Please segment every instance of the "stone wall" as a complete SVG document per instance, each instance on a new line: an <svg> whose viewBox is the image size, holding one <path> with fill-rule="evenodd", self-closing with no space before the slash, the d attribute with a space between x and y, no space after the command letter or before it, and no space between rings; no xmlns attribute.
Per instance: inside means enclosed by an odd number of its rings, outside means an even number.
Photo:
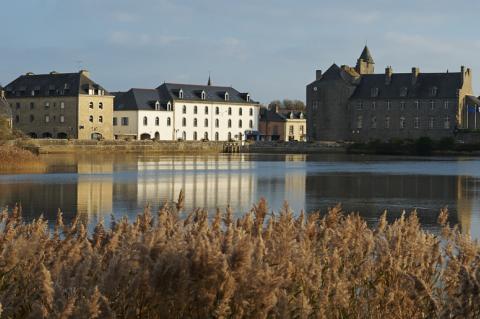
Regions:
<svg viewBox="0 0 480 319"><path fill-rule="evenodd" d="M247 144L241 147L241 152L250 153L278 153L289 154L322 153L345 153L347 144L343 143L335 142L323 142L319 141L315 142L291 142L259 141L251 144Z"/></svg>

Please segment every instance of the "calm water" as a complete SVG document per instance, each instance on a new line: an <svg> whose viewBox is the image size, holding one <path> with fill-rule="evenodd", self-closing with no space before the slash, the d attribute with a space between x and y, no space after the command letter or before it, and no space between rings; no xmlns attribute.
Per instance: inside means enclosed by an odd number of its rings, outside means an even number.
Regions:
<svg viewBox="0 0 480 319"><path fill-rule="evenodd" d="M43 157L49 164L48 174L0 175L0 205L12 207L15 203L22 203L24 217L29 220L42 214L49 220L54 220L58 209L62 210L67 221L77 212L92 223L102 218L108 221L111 214L120 217L125 215L132 219L148 202L155 210L166 201L175 200L181 189L185 189L187 210L198 207L208 208L213 214L216 207L225 208L229 203L238 215L246 211L263 196L267 199L272 210L279 210L286 199L295 212L321 210L339 203L348 211L359 211L370 223L374 223L384 210L388 210L390 218L398 217L403 210L417 209L424 227L435 230L439 208L448 207L452 222L460 224L462 230L471 232L474 237L480 238L480 158L416 158L373 156L319 155L224 155L202 156L149 156L137 155L101 156L86 156L56 155Z"/></svg>

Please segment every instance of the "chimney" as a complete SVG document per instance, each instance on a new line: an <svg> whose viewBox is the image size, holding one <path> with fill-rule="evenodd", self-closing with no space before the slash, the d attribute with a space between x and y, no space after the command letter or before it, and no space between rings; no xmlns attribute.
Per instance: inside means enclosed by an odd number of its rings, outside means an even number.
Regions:
<svg viewBox="0 0 480 319"><path fill-rule="evenodd" d="M79 73L87 77L89 77L90 74L88 70L83 69L82 71L81 69Z"/></svg>
<svg viewBox="0 0 480 319"><path fill-rule="evenodd" d="M316 80L320 80L322 76L322 70L316 70Z"/></svg>
<svg viewBox="0 0 480 319"><path fill-rule="evenodd" d="M461 68L461 73L464 74L465 72L465 66L462 65Z"/></svg>
<svg viewBox="0 0 480 319"><path fill-rule="evenodd" d="M418 76L420 72L418 67L413 67L412 70L412 85L415 85L417 81L418 77Z"/></svg>
<svg viewBox="0 0 480 319"><path fill-rule="evenodd" d="M391 79L393 72L393 70L391 66L388 66L385 70L385 84L388 85L391 83Z"/></svg>

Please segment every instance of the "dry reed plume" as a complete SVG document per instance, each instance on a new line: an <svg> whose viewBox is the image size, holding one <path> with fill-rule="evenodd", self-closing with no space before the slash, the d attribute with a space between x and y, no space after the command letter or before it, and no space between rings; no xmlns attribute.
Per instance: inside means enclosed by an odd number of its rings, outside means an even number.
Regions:
<svg viewBox="0 0 480 319"><path fill-rule="evenodd" d="M46 168L46 164L41 161L38 156L27 150L22 149L14 146L2 145L0 143L0 172L43 172Z"/></svg>
<svg viewBox="0 0 480 319"><path fill-rule="evenodd" d="M262 200L240 219L234 220L229 208L225 213L218 211L210 221L205 210L197 210L182 218L175 207L165 206L154 217L148 208L131 224L125 219L112 221L111 228L99 223L90 236L79 219L66 226L60 212L54 230L50 231L45 220L41 218L30 223L23 223L18 208L9 213L4 209L1 219L5 226L0 236L0 299L3 318L401 318L478 318L480 314L480 262L479 245L447 224L445 211L441 212L439 221L444 227L439 236L423 231L414 212L389 224L384 215L372 230L358 214L343 215L339 207L331 209L324 216L317 213L295 217L287 206L277 215L269 214L266 202ZM180 198L177 207L183 207Z"/></svg>

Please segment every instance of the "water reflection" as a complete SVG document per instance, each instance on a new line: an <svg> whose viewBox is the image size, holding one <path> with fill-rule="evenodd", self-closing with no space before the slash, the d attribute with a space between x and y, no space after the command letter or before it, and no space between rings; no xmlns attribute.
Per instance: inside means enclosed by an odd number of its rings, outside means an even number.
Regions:
<svg viewBox="0 0 480 319"><path fill-rule="evenodd" d="M455 160L430 163L431 170L422 174L415 170L413 175L405 174L409 166L416 167L426 165L424 161L403 162L394 159L374 158L367 161L336 156L276 155L265 156L255 155L177 156L173 157L124 155L120 156L46 156L50 173L37 175L0 175L0 206L11 206L21 202L25 217L30 220L42 214L49 220L55 220L57 209L62 208L67 223L77 211L87 220L94 222L114 214L118 217L125 215L132 219L148 203L155 209L168 202L176 199L181 189L186 190L185 206L187 210L203 206L213 212L217 207L223 209L229 204L238 215L246 211L263 196L267 198L272 210L279 210L286 199L294 211L324 209L341 202L346 211L358 211L371 223L375 223L381 213L387 209L391 218L398 217L403 210L417 209L422 223L427 228L435 229L439 209L446 206L450 210L452 223L459 223L463 231L471 231L473 236L478 237L479 215L477 196L478 190L478 177L466 175L444 175L445 169L455 170L459 163ZM473 167L480 166L477 160L465 164Z"/></svg>

